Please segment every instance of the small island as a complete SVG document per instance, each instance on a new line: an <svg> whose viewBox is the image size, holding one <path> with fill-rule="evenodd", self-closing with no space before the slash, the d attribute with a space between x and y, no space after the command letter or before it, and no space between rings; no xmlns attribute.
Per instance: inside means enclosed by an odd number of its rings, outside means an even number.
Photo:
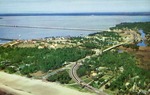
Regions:
<svg viewBox="0 0 150 95"><path fill-rule="evenodd" d="M122 23L115 26L106 31L94 33L84 37L65 37L67 38L61 37L57 38L53 37L47 37L43 39L23 40L16 40L0 45L0 70L7 73L20 75L35 79L39 79L46 82L56 82L62 84L67 87L74 88L83 92L88 91L93 94L100 94L105 95L109 94L114 95L148 95L150 92L149 86L150 80L149 81L150 71L149 73L150 67L150 62L149 58L150 50L150 31L149 26L150 28L150 22L136 22L132 23ZM137 45L139 42L144 40L147 46L143 47ZM141 36L139 30L142 30L146 34L144 39Z"/></svg>

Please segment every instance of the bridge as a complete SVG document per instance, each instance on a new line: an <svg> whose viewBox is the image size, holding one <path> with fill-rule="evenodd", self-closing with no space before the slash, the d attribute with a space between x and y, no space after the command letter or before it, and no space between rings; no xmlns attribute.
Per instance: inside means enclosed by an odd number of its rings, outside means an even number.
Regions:
<svg viewBox="0 0 150 95"><path fill-rule="evenodd" d="M0 25L0 27L8 27L21 28L29 28L42 29L48 29L61 30L69 30L82 31L90 31L101 32L104 30L97 29L83 28L76 28L70 27L72 28L62 27L50 27L46 26L48 27L40 26L26 26L22 25L24 26L20 25Z"/></svg>
<svg viewBox="0 0 150 95"><path fill-rule="evenodd" d="M104 50L101 52L105 52L117 47L122 45L126 43L121 43L116 45L115 45Z"/></svg>

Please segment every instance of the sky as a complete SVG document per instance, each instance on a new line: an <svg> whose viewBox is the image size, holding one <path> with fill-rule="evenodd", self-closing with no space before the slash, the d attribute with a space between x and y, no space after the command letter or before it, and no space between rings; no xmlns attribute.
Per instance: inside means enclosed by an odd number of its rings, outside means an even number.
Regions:
<svg viewBox="0 0 150 95"><path fill-rule="evenodd" d="M0 0L0 11L1 15L3 13L72 13L89 12L150 12L150 0Z"/></svg>

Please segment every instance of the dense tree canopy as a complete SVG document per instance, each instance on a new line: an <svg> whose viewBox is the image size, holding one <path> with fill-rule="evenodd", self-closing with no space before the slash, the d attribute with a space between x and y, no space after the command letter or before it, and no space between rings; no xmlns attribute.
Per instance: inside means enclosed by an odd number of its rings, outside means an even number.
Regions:
<svg viewBox="0 0 150 95"><path fill-rule="evenodd" d="M27 74L35 72L39 70L44 71L42 72L47 72L49 70L53 70L62 67L64 62L77 61L77 60L82 58L89 54L92 54L93 52L89 50L76 48L75 47L71 48L66 48L50 49L46 49L28 48L6 48L0 47L0 69L6 69L6 71L10 72L14 72L18 70L23 74Z"/></svg>
<svg viewBox="0 0 150 95"><path fill-rule="evenodd" d="M91 72L93 71L99 73L99 66L100 67L104 67L108 70L105 71L101 70L100 72L101 73L96 76L98 77L93 77L93 80L97 81L97 83L93 82L92 81L91 85L98 88L105 82L100 81L105 79L101 78L103 76L109 72L109 73L112 72L111 76L115 78L114 79L110 84L109 87L107 84L106 88L111 88L109 89L114 90L116 89L121 90L121 89L125 92L130 93L130 91L125 90L133 87L134 83L138 83L137 84L140 89L147 89L148 91L149 86L144 84L148 84L150 82L149 78L150 76L150 72L141 68L136 65L137 60L136 59L133 55L125 52L123 53L113 52L110 51L103 53L103 55L98 57L94 57L90 59L87 59L83 65L79 68L78 72L79 76L83 76L86 75L90 76ZM130 84L128 88L126 87L125 86L125 85L128 81ZM123 71L120 71L121 67ZM119 92L120 94L123 92ZM117 73L117 77L116 75Z"/></svg>

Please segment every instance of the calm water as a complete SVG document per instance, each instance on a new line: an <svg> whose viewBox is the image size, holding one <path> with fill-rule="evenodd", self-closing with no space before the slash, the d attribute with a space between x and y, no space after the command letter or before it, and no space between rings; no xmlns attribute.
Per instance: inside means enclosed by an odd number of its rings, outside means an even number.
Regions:
<svg viewBox="0 0 150 95"><path fill-rule="evenodd" d="M143 30L140 30L139 32L141 35L142 41L137 44L137 46L141 46L146 47L148 45L146 44L144 38L145 40L145 34Z"/></svg>
<svg viewBox="0 0 150 95"><path fill-rule="evenodd" d="M95 29L106 30L110 27L114 26L122 22L141 22L150 21L150 16L11 16L7 17L3 16L4 17L0 17L0 24L11 25L17 25L36 26L53 27L57 27L76 28L86 28ZM5 27L0 27L0 38L8 38L23 39L27 39L40 38L56 36L79 36L82 34L84 36L94 32L95 31L83 31L65 30L60 30L36 29L31 29L23 28L19 28L9 27L11 28ZM1 41L0 41L1 44L3 42Z"/></svg>

